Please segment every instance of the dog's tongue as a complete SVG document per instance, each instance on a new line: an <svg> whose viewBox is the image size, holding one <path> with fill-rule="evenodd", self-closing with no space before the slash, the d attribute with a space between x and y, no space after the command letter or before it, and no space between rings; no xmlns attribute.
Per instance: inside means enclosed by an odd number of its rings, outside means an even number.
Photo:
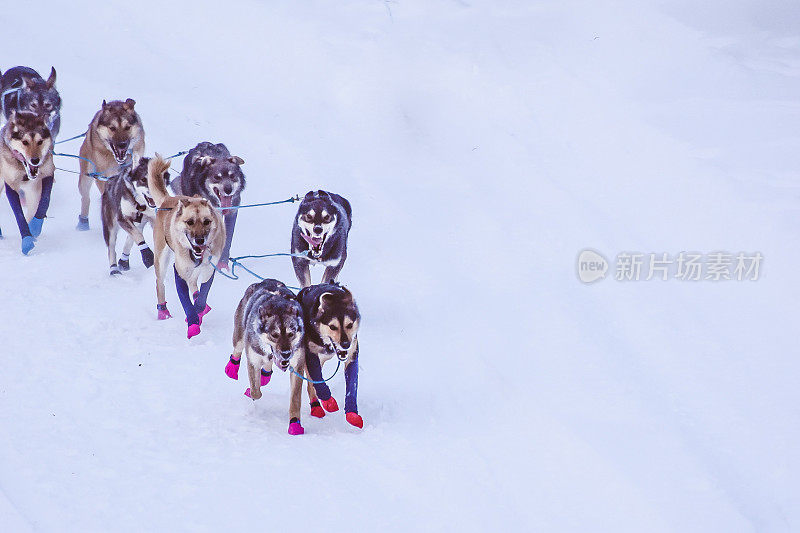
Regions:
<svg viewBox="0 0 800 533"><path fill-rule="evenodd" d="M233 196L231 195L224 195L224 194L219 196L220 202L220 206L223 208L229 208L232 206Z"/></svg>
<svg viewBox="0 0 800 533"><path fill-rule="evenodd" d="M320 245L322 242L322 238L320 237L313 237L302 234L303 237L310 245L315 247Z"/></svg>

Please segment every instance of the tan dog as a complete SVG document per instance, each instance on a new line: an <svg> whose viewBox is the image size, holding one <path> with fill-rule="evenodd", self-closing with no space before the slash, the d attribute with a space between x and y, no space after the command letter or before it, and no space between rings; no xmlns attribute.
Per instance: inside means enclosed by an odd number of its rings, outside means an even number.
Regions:
<svg viewBox="0 0 800 533"><path fill-rule="evenodd" d="M109 177L119 173L123 167L131 166L135 168L145 149L144 131L140 117L134 109L135 101L129 98L125 101L113 101L108 103L104 100L101 108L94 116L88 128L86 136L80 150L80 173L78 186L81 197L81 209L77 229L83 231L89 230L88 217L91 185L94 182L102 194L106 183L91 176L95 172Z"/></svg>
<svg viewBox="0 0 800 533"><path fill-rule="evenodd" d="M190 338L200 333L202 318L210 309L205 302L213 280L214 268L210 260L219 258L225 244L226 234L222 216L207 200L198 196L170 196L166 188L164 176L171 164L157 154L148 164L148 187L157 206L156 217L153 225L158 319L172 318L166 306L164 281L169 259L168 248L175 254L175 278L177 291L186 315L188 327L187 337Z"/></svg>
<svg viewBox="0 0 800 533"><path fill-rule="evenodd" d="M42 223L48 207L55 169L51 152L53 141L44 117L14 111L0 133L0 194L7 185L7 196L18 225L22 239L22 252L27 255L34 246L35 237L41 232ZM21 193L26 207L24 215L20 195Z"/></svg>

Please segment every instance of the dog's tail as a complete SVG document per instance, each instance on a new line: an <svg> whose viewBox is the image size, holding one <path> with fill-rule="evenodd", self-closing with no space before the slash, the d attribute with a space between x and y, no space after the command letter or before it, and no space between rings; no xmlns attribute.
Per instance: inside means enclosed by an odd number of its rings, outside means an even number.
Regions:
<svg viewBox="0 0 800 533"><path fill-rule="evenodd" d="M150 192L157 206L161 206L162 204L170 195L166 188L164 175L168 170L170 166L170 162L164 159L160 154L156 154L148 163L148 174L147 179Z"/></svg>

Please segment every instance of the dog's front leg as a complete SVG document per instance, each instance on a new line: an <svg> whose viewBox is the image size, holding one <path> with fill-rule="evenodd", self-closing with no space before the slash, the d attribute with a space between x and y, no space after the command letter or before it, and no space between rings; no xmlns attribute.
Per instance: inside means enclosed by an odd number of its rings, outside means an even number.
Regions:
<svg viewBox="0 0 800 533"><path fill-rule="evenodd" d="M140 251L143 263L147 269L148 268L154 265L154 256L153 252L147 244L144 237L142 230L143 225L132 224L124 229L128 232L128 237L124 246L123 253L123 259L129 264L128 260L130 251L134 242L136 243Z"/></svg>
<svg viewBox="0 0 800 533"><path fill-rule="evenodd" d="M322 283L329 283L335 280L342 269L345 261L345 257L342 257L341 261L337 265L333 266L327 266L323 275Z"/></svg>
<svg viewBox="0 0 800 533"><path fill-rule="evenodd" d="M155 264L158 318L161 321L172 317L167 308L165 294L164 277L169 255L166 249L166 243L161 239L157 239L155 245L155 255L156 259Z"/></svg>
<svg viewBox="0 0 800 533"><path fill-rule="evenodd" d="M249 347L246 348L247 356L247 362L250 387L245 393L248 396L254 400L262 398L262 394L260 390L260 371L261 367L260 356L258 356L259 360L256 367L252 359L255 359L254 355Z"/></svg>
<svg viewBox="0 0 800 533"><path fill-rule="evenodd" d="M302 387L302 380L298 375L302 375L305 370L305 362L303 357L301 356L298 361L295 373L291 373L290 378L290 384L291 390L289 412L290 421L288 431L289 435L299 435L304 433L304 429L300 422L300 418Z"/></svg>
<svg viewBox="0 0 800 533"><path fill-rule="evenodd" d="M297 257L291 257L294 269L298 280L302 288L309 287L311 284L310 261Z"/></svg>
<svg viewBox="0 0 800 533"><path fill-rule="evenodd" d="M41 233L43 222L49 208L52 188L54 181L54 176L42 177L40 182L38 198L38 202L31 202L31 207L35 206L35 210L32 209L28 215L29 225L33 236L38 237Z"/></svg>
<svg viewBox="0 0 800 533"><path fill-rule="evenodd" d="M23 212L18 192L14 190L10 187L6 187L6 194L11 208L16 220L22 239L21 247L22 253L26 255L33 249L35 240L32 236L26 219Z"/></svg>
<svg viewBox="0 0 800 533"><path fill-rule="evenodd" d="M106 241L107 239L108 257L110 268L110 275L116 275L120 274L120 270L118 267L116 257L116 247L118 230L118 226L116 222L112 221L107 224L111 227L106 227L106 219L103 220L104 226L104 232L107 234Z"/></svg>
<svg viewBox="0 0 800 533"><path fill-rule="evenodd" d="M363 418L358 414L357 403L358 373L358 346L356 346L355 352L351 360L346 363L345 370L346 391L345 402L345 407L346 419L350 424L360 428L363 428Z"/></svg>
<svg viewBox="0 0 800 533"><path fill-rule="evenodd" d="M310 350L306 350L305 363L307 367L310 378L314 381L313 385L318 397L320 398L322 405L327 412L337 412L339 408L335 398L332 397L331 392L326 382L323 381L322 372L322 364L317 354Z"/></svg>

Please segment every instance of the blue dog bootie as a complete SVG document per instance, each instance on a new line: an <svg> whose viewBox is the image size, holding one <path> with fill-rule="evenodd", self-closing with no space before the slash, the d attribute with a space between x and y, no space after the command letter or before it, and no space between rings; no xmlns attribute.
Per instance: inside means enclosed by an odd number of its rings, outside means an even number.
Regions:
<svg viewBox="0 0 800 533"><path fill-rule="evenodd" d="M33 217L29 223L29 229L33 237L37 237L41 234L44 218Z"/></svg>
<svg viewBox="0 0 800 533"><path fill-rule="evenodd" d="M34 248L35 244L35 239L31 236L26 236L22 238L21 250L23 254L26 255Z"/></svg>
<svg viewBox="0 0 800 533"><path fill-rule="evenodd" d="M77 231L87 231L90 229L89 225L88 216L85 217L80 215L78 217L78 223L76 227Z"/></svg>

